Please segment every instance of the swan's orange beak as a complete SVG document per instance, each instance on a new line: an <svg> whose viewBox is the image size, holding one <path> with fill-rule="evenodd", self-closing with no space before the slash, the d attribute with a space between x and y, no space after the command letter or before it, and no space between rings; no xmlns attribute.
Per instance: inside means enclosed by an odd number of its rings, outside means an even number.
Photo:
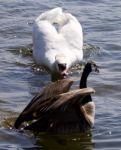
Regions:
<svg viewBox="0 0 121 150"><path fill-rule="evenodd" d="M64 79L68 76L67 70L65 70L61 72L61 76L63 80Z"/></svg>
<svg viewBox="0 0 121 150"><path fill-rule="evenodd" d="M68 74L67 71L67 66L64 62L63 64L58 64L59 71L62 78L62 79L66 78Z"/></svg>

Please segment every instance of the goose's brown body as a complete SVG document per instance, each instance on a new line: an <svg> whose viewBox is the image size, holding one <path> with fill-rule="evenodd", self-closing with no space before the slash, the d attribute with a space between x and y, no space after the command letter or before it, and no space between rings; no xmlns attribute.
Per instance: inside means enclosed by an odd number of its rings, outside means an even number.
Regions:
<svg viewBox="0 0 121 150"><path fill-rule="evenodd" d="M95 92L95 90L94 89L85 87L86 83L83 87L81 85L82 80L80 80L80 89L75 90L68 92L69 89L73 82L74 81L63 79L65 80L60 80L56 82L52 83L43 89L43 91L33 98L33 99L24 110L17 119L14 125L15 128L20 128L22 123L26 121L32 120L36 120L37 121L33 122L28 126L27 126L23 128L27 130L40 131L56 132L85 131L91 128L94 123L95 110L95 106L94 103L91 98L90 94ZM82 74L82 78L83 78L86 73L85 80L86 81L89 74L92 70L87 70ZM87 68L91 67L92 61L90 64L85 66L85 68Z"/></svg>

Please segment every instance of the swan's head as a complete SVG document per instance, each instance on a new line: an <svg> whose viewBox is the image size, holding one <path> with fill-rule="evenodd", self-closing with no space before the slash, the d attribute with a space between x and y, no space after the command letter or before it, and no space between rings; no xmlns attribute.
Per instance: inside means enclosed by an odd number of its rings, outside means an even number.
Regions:
<svg viewBox="0 0 121 150"><path fill-rule="evenodd" d="M66 76L69 74L67 73L69 66L68 68L68 64L66 56L62 54L59 54L55 56L55 59L54 70L52 74L52 81L55 81L59 79L63 79L67 77Z"/></svg>

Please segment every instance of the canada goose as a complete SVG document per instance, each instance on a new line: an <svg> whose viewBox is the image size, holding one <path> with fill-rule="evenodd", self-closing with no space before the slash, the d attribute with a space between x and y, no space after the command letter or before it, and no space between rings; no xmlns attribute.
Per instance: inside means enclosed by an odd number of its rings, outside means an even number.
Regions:
<svg viewBox="0 0 121 150"><path fill-rule="evenodd" d="M82 83L82 78L86 79L85 82L86 82L88 74L92 71L92 67L94 67L96 72L97 70L98 72L98 68L95 63L91 62L87 63L82 74L82 76L80 82L80 88L83 88L81 89L73 90L69 92L68 91L73 82L72 80L63 79L50 84L50 85L44 88L42 92L33 98L33 99L24 110L17 119L14 125L15 128L19 128L24 121L35 120L37 120L24 128L24 129L29 130L38 131L59 132L66 131L66 132L71 130L84 131L91 127L93 125L94 121L94 116L93 109L95 109L89 106L91 106L90 101L92 104L92 99L87 100L86 97L88 98L88 95L95 92L95 90L91 88L81 87Z"/></svg>
<svg viewBox="0 0 121 150"><path fill-rule="evenodd" d="M83 117L82 121L83 123L81 124L83 129L83 130L87 130L88 126L89 125L89 127L93 126L94 125L95 113L95 104L92 100L90 93L89 95L85 96L81 102L80 107L80 115L83 116L82 119ZM92 61L91 61L86 64L82 74L82 77L81 78L79 87L80 89L88 87L87 86L87 79L89 75L92 71L99 73L99 67ZM89 124L88 125L87 125L85 124Z"/></svg>
<svg viewBox="0 0 121 150"><path fill-rule="evenodd" d="M81 24L79 22L74 16L69 13L64 12L62 9L58 7L40 14L35 21L33 27L32 38L33 36L33 56L35 60L38 64L43 65L51 74L51 80L54 81L61 79L63 79L67 74L68 69L73 65L76 63L80 63L80 62L83 58L83 53L82 49L83 45L83 36Z"/></svg>

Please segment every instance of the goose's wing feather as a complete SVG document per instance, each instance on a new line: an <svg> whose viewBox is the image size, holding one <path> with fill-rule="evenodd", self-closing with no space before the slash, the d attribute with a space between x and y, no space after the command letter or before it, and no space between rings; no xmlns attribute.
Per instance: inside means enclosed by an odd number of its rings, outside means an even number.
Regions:
<svg viewBox="0 0 121 150"><path fill-rule="evenodd" d="M49 110L53 110L64 107L66 106L66 107L71 104L78 103L79 101L80 106L83 99L85 96L95 92L96 91L92 88L82 88L84 89L79 89L71 91L66 93L60 94L57 98L57 100L53 100L55 101L46 109Z"/></svg>
<svg viewBox="0 0 121 150"><path fill-rule="evenodd" d="M94 92L94 89L90 88L86 88L84 89L74 90L70 92L57 95L54 96L49 98L44 101L38 101L40 102L36 104L38 105L34 105L34 108L27 111L23 111L17 119L15 123L14 127L17 128L21 125L22 122L30 120L42 118L46 116L46 117L52 113L56 111L55 110L59 109L61 110L65 109L65 105L66 107L66 108L71 104L78 101L82 101L80 100L84 98L83 97Z"/></svg>
<svg viewBox="0 0 121 150"><path fill-rule="evenodd" d="M48 84L45 88L44 86L43 90L34 97L25 109L26 110L31 107L31 108L35 108L35 104L36 105L40 104L38 103L44 101L47 99L56 95L68 92L70 88L73 83L73 80L65 79L61 80L59 80L55 82Z"/></svg>
<svg viewBox="0 0 121 150"><path fill-rule="evenodd" d="M35 112L39 112L37 111L40 110L41 107L45 104L45 105L49 103L50 105L51 101L51 97L53 97L59 94L63 93L68 92L73 82L72 80L66 79L62 79L64 80L59 80L53 83L51 83L42 90L42 92L41 92L34 97L31 101L25 108L23 111L16 120L15 124L14 125L15 128L18 128L21 124L22 122L32 120L30 119L35 119L37 116L36 117Z"/></svg>
<svg viewBox="0 0 121 150"><path fill-rule="evenodd" d="M61 93L63 94L56 95L47 99L45 100L47 101L43 101L40 103L39 104L38 108L35 110L38 110L34 113L37 115L35 115L37 118L41 116L41 112L43 114L49 112L53 112L57 109L66 110L62 108L66 108L64 107L68 108L67 107L72 104L73 105L74 103L78 103L78 101L80 106L83 99L85 96L95 92L96 91L92 88L82 88L84 89L79 89L71 91L66 93Z"/></svg>
<svg viewBox="0 0 121 150"><path fill-rule="evenodd" d="M51 100L45 100L47 101L43 103L42 102L41 107L37 113L36 111L36 115L38 115L38 120L32 123L28 126L25 127L26 130L42 131L46 131L50 129L51 128L51 124L56 124L57 121L58 123L60 118L61 121L60 121L62 124L62 118L65 117L65 116L68 111L67 111L70 105L74 105L76 102L76 105L78 101L80 106L81 102L86 95L90 94L95 92L95 90L91 88L83 88L85 89L74 90L70 92L61 94L54 97L51 97ZM66 119L68 120L67 117ZM65 111L65 115L64 113ZM57 113L57 117L56 115Z"/></svg>

